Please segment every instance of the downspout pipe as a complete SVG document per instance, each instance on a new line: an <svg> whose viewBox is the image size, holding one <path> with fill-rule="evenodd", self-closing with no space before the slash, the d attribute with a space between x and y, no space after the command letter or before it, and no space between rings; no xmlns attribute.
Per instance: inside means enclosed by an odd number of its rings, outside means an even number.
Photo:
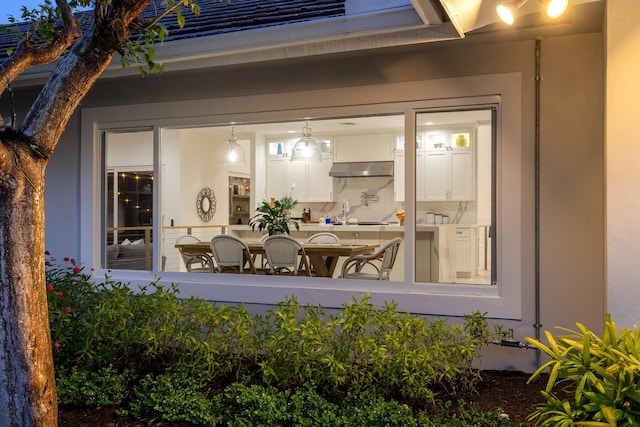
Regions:
<svg viewBox="0 0 640 427"><path fill-rule="evenodd" d="M535 304L535 314L534 327L536 340L540 340L542 323L541 322L540 279L540 121L540 108L540 90L542 78L541 73L541 47L542 37L537 37L535 47L535 75L534 79L535 83L535 222L535 275L534 282ZM538 349L536 352L536 365L540 367L540 353Z"/></svg>

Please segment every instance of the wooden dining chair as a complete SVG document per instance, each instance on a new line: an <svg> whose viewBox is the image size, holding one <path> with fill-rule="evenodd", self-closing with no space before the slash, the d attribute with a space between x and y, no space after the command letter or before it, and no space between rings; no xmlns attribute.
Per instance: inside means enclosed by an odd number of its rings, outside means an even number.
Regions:
<svg viewBox="0 0 640 427"><path fill-rule="evenodd" d="M248 273L257 274L252 258L251 253L245 242L235 236L227 235L217 235L212 238L210 245L216 265L217 271L220 273L230 272L241 273L245 273L245 264L248 268Z"/></svg>
<svg viewBox="0 0 640 427"><path fill-rule="evenodd" d="M179 249L180 254L184 264L188 272L199 272L214 273L214 263L212 258L206 252L192 251L181 249ZM176 243L179 244L200 243L202 241L193 235L185 235L178 237Z"/></svg>
<svg viewBox="0 0 640 427"><path fill-rule="evenodd" d="M311 276L308 259L303 247L298 241L287 235L273 235L264 240L264 250L270 272L271 275L282 274L286 274L296 276L303 272L305 276ZM299 257L301 261L299 265Z"/></svg>
<svg viewBox="0 0 640 427"><path fill-rule="evenodd" d="M397 255L398 251L403 240L402 238L395 238L383 246L377 252L370 254L355 255L346 259L343 265L342 270L341 277L348 279L385 280L389 281L389 276L393 268Z"/></svg>

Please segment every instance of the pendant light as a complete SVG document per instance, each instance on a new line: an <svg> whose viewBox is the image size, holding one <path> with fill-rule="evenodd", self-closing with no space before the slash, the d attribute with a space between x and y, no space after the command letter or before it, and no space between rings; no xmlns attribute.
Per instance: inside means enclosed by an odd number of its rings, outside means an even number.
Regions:
<svg viewBox="0 0 640 427"><path fill-rule="evenodd" d="M224 165L247 165L246 157L245 153L242 147L237 141L234 131L234 127L232 125L231 135L225 148L224 155Z"/></svg>
<svg viewBox="0 0 640 427"><path fill-rule="evenodd" d="M308 126L308 121L307 126L303 127L302 138L296 142L292 150L290 161L295 161L318 162L322 161L322 155L319 143L311 136L311 130Z"/></svg>

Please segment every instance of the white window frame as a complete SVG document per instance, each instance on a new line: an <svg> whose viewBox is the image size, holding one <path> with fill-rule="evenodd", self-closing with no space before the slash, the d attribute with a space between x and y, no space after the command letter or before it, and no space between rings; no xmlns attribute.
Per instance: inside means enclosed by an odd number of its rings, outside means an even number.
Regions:
<svg viewBox="0 0 640 427"><path fill-rule="evenodd" d="M389 282L382 286L372 286L370 282L352 280L313 278L253 277L245 275L209 275L151 271L108 271L113 279L144 285L160 276L162 284L178 283L183 296L195 295L213 301L276 304L294 293L301 303L337 307L364 293L370 294L373 303L395 300L400 310L424 314L461 316L477 310L497 319L521 319L523 286L522 210L521 73L500 74L334 89L209 100L202 100L87 108L82 110L81 197L80 262L92 267L97 281L104 277L105 271L100 269L101 234L101 133L106 131L151 128L154 132L154 174L156 187L162 178L158 165L161 129L169 127L200 126L218 123L290 120L296 117L330 117L405 112L405 136L410 140L415 132L415 113L426 109L500 103L496 127L498 139L497 165L498 185L497 219L499 240L497 259L499 286L453 284L426 284L413 282L415 267L415 200L406 198L405 255L405 282ZM407 161L405 196L415 194L415 162ZM159 222L154 214L154 266L158 266ZM301 100L305 100L306 109L297 108ZM154 208L157 212L162 202L156 199ZM252 176L257 171L252 164Z"/></svg>

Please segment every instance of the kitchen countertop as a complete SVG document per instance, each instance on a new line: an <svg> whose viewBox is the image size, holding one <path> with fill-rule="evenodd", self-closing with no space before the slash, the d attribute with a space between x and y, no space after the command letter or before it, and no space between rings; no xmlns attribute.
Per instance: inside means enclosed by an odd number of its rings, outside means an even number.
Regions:
<svg viewBox="0 0 640 427"><path fill-rule="evenodd" d="M355 224L337 225L332 224L328 225L316 223L304 223L300 225L300 231L310 231L317 232L326 231L336 233L334 232L347 231L359 231L400 232L404 231L405 227L400 225L397 223L391 223L387 225L382 224L376 225L359 225ZM415 230L426 232L435 230L441 227L458 226L455 224L418 224ZM251 231L251 227L248 225L230 225L229 229L233 231ZM290 227L292 232L295 231L295 227Z"/></svg>

